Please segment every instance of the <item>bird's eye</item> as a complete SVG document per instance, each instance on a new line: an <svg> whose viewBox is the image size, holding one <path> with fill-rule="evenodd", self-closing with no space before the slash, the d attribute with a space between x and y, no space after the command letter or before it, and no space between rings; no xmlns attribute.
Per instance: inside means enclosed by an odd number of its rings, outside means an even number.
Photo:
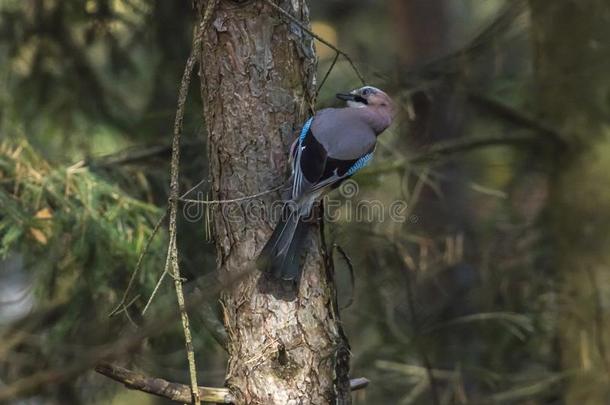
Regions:
<svg viewBox="0 0 610 405"><path fill-rule="evenodd" d="M361 94L364 96L368 96L371 92L371 90L367 88L363 90Z"/></svg>

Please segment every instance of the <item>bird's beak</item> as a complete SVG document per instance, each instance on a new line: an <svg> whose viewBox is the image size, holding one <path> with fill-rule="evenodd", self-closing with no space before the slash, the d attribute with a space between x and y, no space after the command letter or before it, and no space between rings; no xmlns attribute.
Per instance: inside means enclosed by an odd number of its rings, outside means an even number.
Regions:
<svg viewBox="0 0 610 405"><path fill-rule="evenodd" d="M349 93L337 93L336 96L339 99L345 101L354 101L356 97L356 95Z"/></svg>

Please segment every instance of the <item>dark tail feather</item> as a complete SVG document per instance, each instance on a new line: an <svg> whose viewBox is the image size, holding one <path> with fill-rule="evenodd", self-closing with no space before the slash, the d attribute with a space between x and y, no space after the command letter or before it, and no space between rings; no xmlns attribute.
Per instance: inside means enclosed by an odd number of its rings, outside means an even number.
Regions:
<svg viewBox="0 0 610 405"><path fill-rule="evenodd" d="M285 253L279 254L272 266L272 270L275 277L287 281L291 281L298 283L300 279L301 271L301 257L303 250L302 248L306 237L309 225L300 219L295 230L292 240L288 249Z"/></svg>
<svg viewBox="0 0 610 405"><path fill-rule="evenodd" d="M285 212L270 238L261 252L257 260L257 264L260 269L270 272L275 278L290 281L294 281L298 282L300 275L300 266L301 246L304 242L308 227L302 220L296 210L289 213Z"/></svg>
<svg viewBox="0 0 610 405"><path fill-rule="evenodd" d="M282 246L289 246L298 221L297 212L289 212L289 207L285 207L283 211L280 219L269 239L259 255L257 262L258 266L262 269L268 268Z"/></svg>

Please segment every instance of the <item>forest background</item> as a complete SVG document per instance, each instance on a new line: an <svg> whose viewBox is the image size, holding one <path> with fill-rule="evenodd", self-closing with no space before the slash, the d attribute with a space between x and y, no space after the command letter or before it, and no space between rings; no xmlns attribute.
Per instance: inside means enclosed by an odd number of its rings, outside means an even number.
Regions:
<svg viewBox="0 0 610 405"><path fill-rule="evenodd" d="M339 307L352 352L351 375L369 378L369 387L354 394L355 403L428 404L435 396L441 403L602 404L610 397L609 317L610 165L610 3L600 0L515 1L487 0L313 0L308 2L314 32L347 53L368 83L388 91L400 103L398 122L381 138L374 163L354 178L358 190L347 199L335 192L343 215L326 229L330 242L338 246L335 260ZM0 398L18 403L122 403L153 404L164 400L127 390L94 372L88 364L105 350L150 375L186 383L188 378L179 316L134 346L120 339L142 322L141 312L161 274L168 237L163 225L141 265L128 309L109 319L108 315L119 303L140 254L167 204L171 134L181 74L190 51L196 16L189 1L135 0L1 0L0 13ZM195 221L180 218L178 243L187 297L199 297L198 309L191 312L201 384L222 387L227 355L217 341L222 332L217 325L216 250L211 242L208 210ZM181 190L198 186L200 199L207 196L208 156L198 81L193 79L184 122ZM317 108L339 105L333 94L362 85L349 62L318 41L318 85L331 68L317 101ZM348 221L358 202L376 200L386 207L396 200L406 202L405 220ZM155 317L176 304L170 280L163 282L145 317Z"/></svg>

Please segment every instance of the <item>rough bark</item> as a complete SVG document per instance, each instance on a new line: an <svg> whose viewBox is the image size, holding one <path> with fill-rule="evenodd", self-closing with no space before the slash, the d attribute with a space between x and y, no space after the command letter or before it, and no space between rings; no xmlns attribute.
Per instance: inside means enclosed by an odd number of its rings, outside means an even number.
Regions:
<svg viewBox="0 0 610 405"><path fill-rule="evenodd" d="M607 188L610 183L610 142L608 138L610 81L608 75L610 48L610 23L610 3L606 0L558 1L530 0L532 11L532 22L538 106L545 120L554 124L564 136L567 147L556 155L555 176L550 200L549 223L554 239L555 264L559 278L558 343L559 367L567 372L564 402L570 404L574 403L597 404L606 403L610 397L608 345L610 341L608 298L610 294L610 193Z"/></svg>
<svg viewBox="0 0 610 405"><path fill-rule="evenodd" d="M273 201L280 197L278 192L257 201L217 207L212 214L220 277L227 280L246 271L221 297L228 338L229 359L226 383L240 404L300 404L349 403L348 348L333 303L333 285L325 268L319 239L314 231L305 261L303 275L297 295L263 276L254 267L254 260L272 231L273 219L247 208L255 205L268 211ZM313 102L315 60L312 41L293 24L289 24L263 1L239 2L222 1L204 38L200 73L205 122L207 127L210 168L215 198L230 199L254 194L274 188L287 179L287 152L295 130L306 117ZM279 2L280 6L308 24L308 11L304 0Z"/></svg>

